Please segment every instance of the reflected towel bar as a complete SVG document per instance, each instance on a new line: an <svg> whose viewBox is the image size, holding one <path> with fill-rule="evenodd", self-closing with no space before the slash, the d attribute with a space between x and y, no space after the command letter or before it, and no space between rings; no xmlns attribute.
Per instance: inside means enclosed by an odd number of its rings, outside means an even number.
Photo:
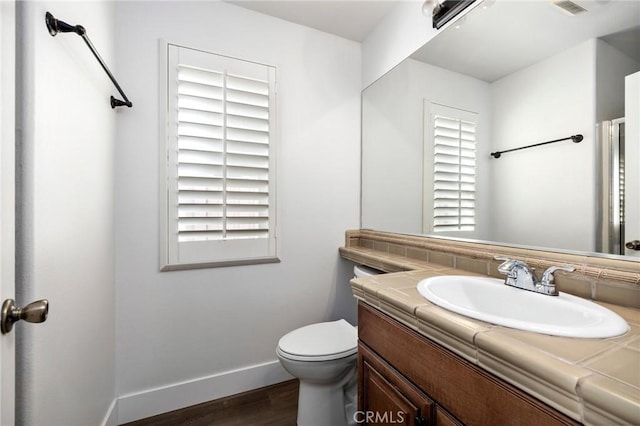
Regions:
<svg viewBox="0 0 640 426"><path fill-rule="evenodd" d="M81 36L112 82L124 100L124 101L111 96L110 99L111 107L114 108L121 106L126 106L131 108L133 104L129 100L112 74L105 63L100 56L86 34L85 28L80 25L73 26L54 18L50 12L46 12L45 19L48 30L51 36L55 36L60 32L73 32Z"/></svg>
<svg viewBox="0 0 640 426"><path fill-rule="evenodd" d="M500 151L492 152L490 155L497 159L500 158L501 154L505 153L539 146L553 143L567 140L571 140L575 143L580 143L583 139L583 135L579 134L568 137L554 140L535 144L529 145L527 146Z"/></svg>

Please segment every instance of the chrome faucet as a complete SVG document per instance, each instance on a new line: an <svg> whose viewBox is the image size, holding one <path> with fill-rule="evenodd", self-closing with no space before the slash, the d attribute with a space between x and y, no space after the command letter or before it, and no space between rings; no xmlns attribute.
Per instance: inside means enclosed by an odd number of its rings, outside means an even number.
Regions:
<svg viewBox="0 0 640 426"><path fill-rule="evenodd" d="M506 275L505 280L506 285L547 295L556 296L559 294L554 281L554 277L553 273L558 270L568 271L569 272L575 271L574 267L566 265L560 266L552 266L545 270L540 281L537 281L534 271L523 261L496 256L494 259L505 261L497 267L499 272Z"/></svg>

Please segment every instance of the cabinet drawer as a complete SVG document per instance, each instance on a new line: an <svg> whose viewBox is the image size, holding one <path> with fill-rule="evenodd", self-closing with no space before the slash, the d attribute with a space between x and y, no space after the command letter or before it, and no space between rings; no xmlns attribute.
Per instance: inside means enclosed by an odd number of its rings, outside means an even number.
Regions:
<svg viewBox="0 0 640 426"><path fill-rule="evenodd" d="M356 421L369 425L388 425L423 426L432 425L433 401L426 396L367 348L363 345L359 345L358 352L358 373L359 377L358 402L358 411Z"/></svg>

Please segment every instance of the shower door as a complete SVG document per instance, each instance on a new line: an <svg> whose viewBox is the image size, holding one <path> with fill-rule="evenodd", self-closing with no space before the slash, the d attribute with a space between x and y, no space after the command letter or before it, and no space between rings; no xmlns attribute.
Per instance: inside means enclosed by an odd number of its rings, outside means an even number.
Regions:
<svg viewBox="0 0 640 426"><path fill-rule="evenodd" d="M597 246L597 251L605 253L618 254L624 254L625 214L625 118L604 121L598 124L598 151L600 161L598 173L599 211L598 217L599 221L599 228Z"/></svg>
<svg viewBox="0 0 640 426"><path fill-rule="evenodd" d="M631 256L640 258L640 118L640 71L626 78L625 117L601 122L598 126L598 152L599 166L597 178L599 199L597 251L607 253Z"/></svg>

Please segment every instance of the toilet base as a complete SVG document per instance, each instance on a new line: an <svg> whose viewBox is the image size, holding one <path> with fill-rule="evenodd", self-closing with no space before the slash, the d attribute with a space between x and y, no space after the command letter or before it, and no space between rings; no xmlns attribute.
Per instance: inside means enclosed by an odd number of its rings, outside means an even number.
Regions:
<svg viewBox="0 0 640 426"><path fill-rule="evenodd" d="M355 407L352 407L355 402L355 395L345 395L346 392L352 393L355 389L350 382L355 381L355 366L352 371L344 377L344 379L332 386L320 385L300 380L297 423L298 426L350 426L355 424L353 417Z"/></svg>

